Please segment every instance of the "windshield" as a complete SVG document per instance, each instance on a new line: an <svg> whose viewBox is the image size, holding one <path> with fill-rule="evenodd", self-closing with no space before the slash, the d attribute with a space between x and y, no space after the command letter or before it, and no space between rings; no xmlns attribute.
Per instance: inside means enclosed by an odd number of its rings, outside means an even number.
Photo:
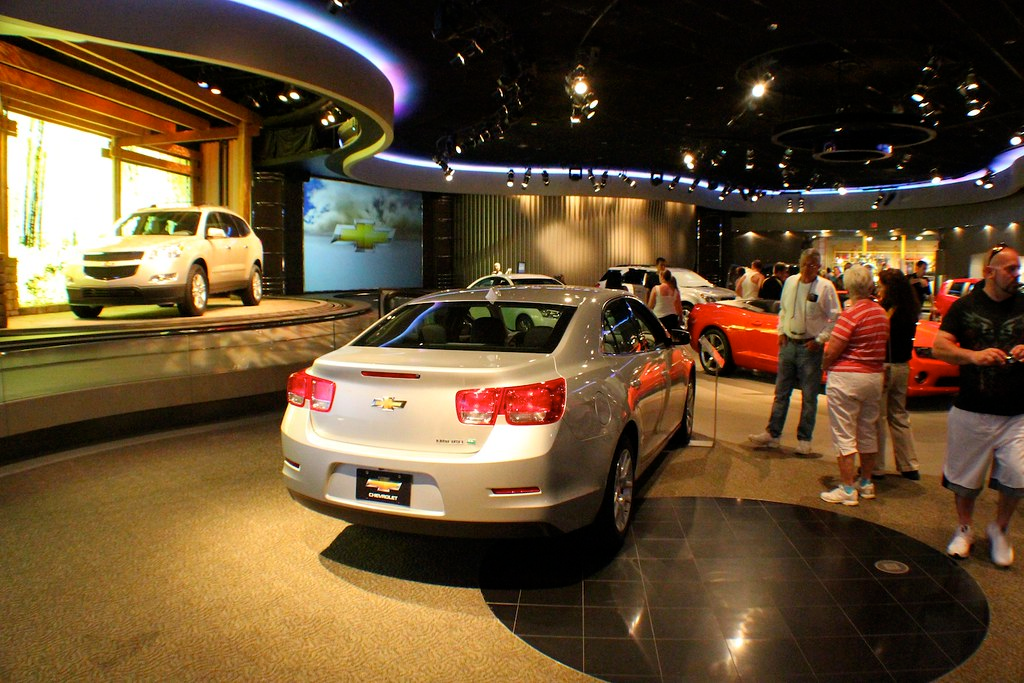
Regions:
<svg viewBox="0 0 1024 683"><path fill-rule="evenodd" d="M487 350L538 353L550 353L558 344L575 310L570 306L528 303L496 303L459 301L430 303L406 304L381 319L353 341L352 346L400 348L421 348L447 350Z"/></svg>
<svg viewBox="0 0 1024 683"><path fill-rule="evenodd" d="M116 234L121 236L138 235L195 235L199 222L199 212L193 211L173 210L175 211L159 211L134 213L127 218L116 228Z"/></svg>

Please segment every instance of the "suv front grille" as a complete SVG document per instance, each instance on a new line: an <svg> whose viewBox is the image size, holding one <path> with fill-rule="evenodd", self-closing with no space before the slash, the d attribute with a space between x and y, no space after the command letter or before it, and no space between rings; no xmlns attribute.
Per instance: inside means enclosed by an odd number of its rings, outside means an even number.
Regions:
<svg viewBox="0 0 1024 683"><path fill-rule="evenodd" d="M130 252L108 252L88 253L83 256L83 261L128 261L139 260L143 258L144 252L140 251L134 251Z"/></svg>
<svg viewBox="0 0 1024 683"><path fill-rule="evenodd" d="M110 280L130 277L135 275L138 269L138 265L129 265L125 266L106 267L86 266L84 269L84 273L91 278L103 280Z"/></svg>

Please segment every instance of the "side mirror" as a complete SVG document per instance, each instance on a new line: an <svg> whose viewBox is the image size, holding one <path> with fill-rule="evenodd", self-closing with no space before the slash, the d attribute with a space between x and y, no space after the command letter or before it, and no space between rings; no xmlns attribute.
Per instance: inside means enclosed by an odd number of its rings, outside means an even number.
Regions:
<svg viewBox="0 0 1024 683"><path fill-rule="evenodd" d="M672 340L675 345L689 345L691 340L689 332L687 330L680 328L674 328L669 330L670 335Z"/></svg>
<svg viewBox="0 0 1024 683"><path fill-rule="evenodd" d="M227 235L224 229L219 227L209 227L207 230L207 238L226 238Z"/></svg>

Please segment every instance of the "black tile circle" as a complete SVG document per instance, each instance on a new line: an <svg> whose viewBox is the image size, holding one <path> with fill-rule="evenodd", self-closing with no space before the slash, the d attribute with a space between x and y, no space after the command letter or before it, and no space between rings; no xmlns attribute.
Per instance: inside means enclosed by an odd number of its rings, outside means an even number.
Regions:
<svg viewBox="0 0 1024 683"><path fill-rule="evenodd" d="M757 500L697 497L640 500L629 539L613 558L591 549L585 533L558 538L495 544L484 560L480 584L485 599L497 618L529 645L572 668L602 680L661 683L685 681L866 679L876 681L933 680L951 671L974 653L986 636L989 619L988 603L978 584L953 560L933 548L896 531L833 511ZM877 568L895 562L907 565L907 573L891 574Z"/></svg>

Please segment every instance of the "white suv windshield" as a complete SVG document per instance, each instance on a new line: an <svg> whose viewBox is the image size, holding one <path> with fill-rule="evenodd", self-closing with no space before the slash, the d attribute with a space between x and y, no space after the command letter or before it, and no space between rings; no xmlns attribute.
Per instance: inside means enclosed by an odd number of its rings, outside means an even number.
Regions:
<svg viewBox="0 0 1024 683"><path fill-rule="evenodd" d="M116 233L121 236L138 235L195 235L198 227L200 213L193 211L157 211L153 212L143 212L134 214L125 219L117 228Z"/></svg>

